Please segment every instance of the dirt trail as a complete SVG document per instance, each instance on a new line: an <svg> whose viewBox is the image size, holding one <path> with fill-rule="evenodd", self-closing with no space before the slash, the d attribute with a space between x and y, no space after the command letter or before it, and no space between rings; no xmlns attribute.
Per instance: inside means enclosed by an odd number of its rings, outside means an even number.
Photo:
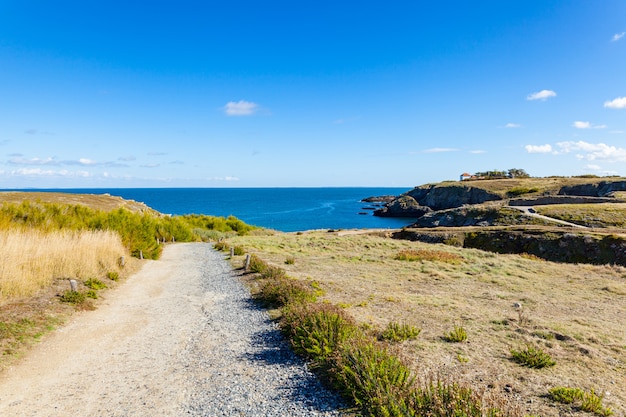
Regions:
<svg viewBox="0 0 626 417"><path fill-rule="evenodd" d="M250 335L254 332L271 332L262 328L266 313L249 308L228 307L236 317L252 324L249 335L235 319L226 321L214 313L235 292L241 306L249 297L230 271L230 267L222 255L211 250L208 244L174 244L166 247L161 260L148 262L140 271L115 290L106 293L106 300L94 311L77 314L70 323L54 332L18 363L0 375L0 416L170 416L191 415L233 415L227 410L214 409L210 414L205 413L215 402L209 391L209 387L229 384L234 379L230 374L235 367L244 368L253 375L272 375L276 368L290 376L298 372L279 363L266 364L258 360L241 360L258 345ZM216 349L210 347L215 343L213 327L225 334L236 334L240 337L227 348L238 353L228 359L215 356ZM239 385L240 389L254 389L271 393L271 383L265 383L262 389ZM283 383L275 388L293 396ZM206 380L208 374L215 374L220 381ZM271 410L275 396L267 400L267 407ZM254 407L257 399L241 406ZM233 399L225 398L224 403L231 406ZM259 322L251 314L262 315ZM301 415L319 415L314 412Z"/></svg>

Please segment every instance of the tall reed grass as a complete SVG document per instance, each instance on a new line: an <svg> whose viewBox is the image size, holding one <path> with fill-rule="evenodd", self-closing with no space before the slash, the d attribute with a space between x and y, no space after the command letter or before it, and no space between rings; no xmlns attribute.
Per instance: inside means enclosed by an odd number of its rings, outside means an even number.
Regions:
<svg viewBox="0 0 626 417"><path fill-rule="evenodd" d="M118 234L110 231L67 231L59 230L47 233L31 229L29 230L10 230L0 231L0 251L2 258L0 265L0 303L12 299L31 296L39 290L51 285L56 278L75 278L86 279L105 275L109 272L119 270L118 260L127 252Z"/></svg>

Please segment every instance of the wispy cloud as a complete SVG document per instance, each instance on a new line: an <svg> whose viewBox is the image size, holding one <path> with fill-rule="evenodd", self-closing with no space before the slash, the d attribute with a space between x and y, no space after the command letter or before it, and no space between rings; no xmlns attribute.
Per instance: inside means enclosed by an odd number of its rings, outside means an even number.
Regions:
<svg viewBox="0 0 626 417"><path fill-rule="evenodd" d="M606 125L592 125L590 122L586 121L575 121L572 126L578 129L592 129L590 128L597 129L603 129L607 127Z"/></svg>
<svg viewBox="0 0 626 417"><path fill-rule="evenodd" d="M81 178L85 178L93 176L89 172L83 171L55 170L47 170L39 168L21 168L7 173L11 176L18 177L35 177L39 178L44 177L58 177Z"/></svg>
<svg viewBox="0 0 626 417"><path fill-rule="evenodd" d="M626 32L622 32L620 33L614 34L611 40L613 42L619 41L621 39L626 35Z"/></svg>
<svg viewBox="0 0 626 417"><path fill-rule="evenodd" d="M40 158L32 158L28 159L20 156L16 156L8 160L8 164L15 165L52 165L54 166L62 164L60 162L54 159L49 157L44 159Z"/></svg>
<svg viewBox="0 0 626 417"><path fill-rule="evenodd" d="M229 116L248 116L254 114L258 109L258 104L249 101L241 100L237 102L232 101L227 103L223 108L224 112Z"/></svg>
<svg viewBox="0 0 626 417"><path fill-rule="evenodd" d="M549 98L556 97L557 95L555 91L551 90L540 90L542 91L532 93L527 96L527 100L533 101L534 100L539 100L544 101L548 99Z"/></svg>
<svg viewBox="0 0 626 417"><path fill-rule="evenodd" d="M36 135L40 134L47 135L51 135L55 134L53 132L45 131L40 131L39 129L31 128L26 130L25 129L24 133L30 135Z"/></svg>
<svg viewBox="0 0 626 417"><path fill-rule="evenodd" d="M132 155L128 155L130 156L120 157L119 156L118 161L122 161L127 162L135 161L136 159L136 157Z"/></svg>
<svg viewBox="0 0 626 417"><path fill-rule="evenodd" d="M488 152L485 150L472 150L468 152L471 154L483 154Z"/></svg>
<svg viewBox="0 0 626 417"><path fill-rule="evenodd" d="M223 177L217 177L207 178L208 181L220 181L233 182L240 181L240 178L239 178L235 176L227 176Z"/></svg>
<svg viewBox="0 0 626 417"><path fill-rule="evenodd" d="M508 123L503 127L508 128L521 128L522 126L521 124L513 123Z"/></svg>
<svg viewBox="0 0 626 417"><path fill-rule="evenodd" d="M552 147L549 143L544 145L526 145L525 148L528 153L548 153L552 152Z"/></svg>
<svg viewBox="0 0 626 417"><path fill-rule="evenodd" d="M140 167L145 168L155 168L160 166L160 164L158 163L151 163L149 164L144 164L140 165Z"/></svg>
<svg viewBox="0 0 626 417"><path fill-rule="evenodd" d="M556 143L559 148L558 153L576 153L576 157L579 159L585 159L591 161L601 160L609 162L626 162L626 149L613 146L602 143L590 143L583 141L575 142L571 141Z"/></svg>
<svg viewBox="0 0 626 417"><path fill-rule="evenodd" d="M617 109L622 109L626 108L626 96L622 97L619 97L614 99L610 101L606 101L604 104L605 109L606 108Z"/></svg>

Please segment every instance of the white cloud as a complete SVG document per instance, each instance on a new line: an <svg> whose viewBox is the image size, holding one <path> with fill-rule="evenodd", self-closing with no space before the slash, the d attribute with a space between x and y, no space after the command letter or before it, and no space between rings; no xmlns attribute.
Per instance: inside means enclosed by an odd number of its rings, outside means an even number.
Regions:
<svg viewBox="0 0 626 417"><path fill-rule="evenodd" d="M52 158L47 158L43 159L39 158L34 158L28 159L21 157L14 157L9 160L8 163L14 165L59 165L60 163Z"/></svg>
<svg viewBox="0 0 626 417"><path fill-rule="evenodd" d="M238 101L240 102L228 102L223 108L225 112L228 116L246 116L254 114L258 110L258 106L256 103L250 102L243 100Z"/></svg>
<svg viewBox="0 0 626 417"><path fill-rule="evenodd" d="M96 165L97 163L97 162L87 158L80 158L79 161L80 164L83 165Z"/></svg>
<svg viewBox="0 0 626 417"><path fill-rule="evenodd" d="M622 134L626 132L622 130L621 130L613 130L608 132L611 134Z"/></svg>
<svg viewBox="0 0 626 417"><path fill-rule="evenodd" d="M552 152L552 147L549 143L544 145L526 145L525 148L528 153L548 153Z"/></svg>
<svg viewBox="0 0 626 417"><path fill-rule="evenodd" d="M488 152L485 150L472 150L468 152L471 154L483 154Z"/></svg>
<svg viewBox="0 0 626 417"><path fill-rule="evenodd" d="M626 96L624 97L619 97L614 99L610 101L606 101L603 106L607 108L618 109L622 109L626 108Z"/></svg>
<svg viewBox="0 0 626 417"><path fill-rule="evenodd" d="M78 177L84 178L91 177L90 173L85 171L51 170L46 170L39 168L22 168L10 172L11 176L24 177L69 177L73 178Z"/></svg>
<svg viewBox="0 0 626 417"><path fill-rule="evenodd" d="M603 129L607 127L606 125L593 125L589 122L583 121L575 121L572 126L579 129L588 129L592 128L597 129Z"/></svg>
<svg viewBox="0 0 626 417"><path fill-rule="evenodd" d="M589 170L598 171L602 168L598 165L593 164L589 164L585 166L585 169Z"/></svg>
<svg viewBox="0 0 626 417"><path fill-rule="evenodd" d="M527 96L527 100L540 100L544 101L548 99L548 98L555 97L557 96L556 92L552 90L541 90L541 91L533 93Z"/></svg>
<svg viewBox="0 0 626 417"><path fill-rule="evenodd" d="M521 124L513 123L508 123L503 127L508 128L518 128L522 127Z"/></svg>
<svg viewBox="0 0 626 417"><path fill-rule="evenodd" d="M626 34L626 32L623 32L613 35L612 39L610 40L614 42L619 40L625 36Z"/></svg>
<svg viewBox="0 0 626 417"><path fill-rule="evenodd" d="M585 159L591 161L601 160L609 162L626 162L626 149L608 145L603 143L599 143L595 144L582 141L575 142L569 141L567 142L560 142L556 144L559 148L559 153L567 153L578 152L576 156L579 159Z"/></svg>

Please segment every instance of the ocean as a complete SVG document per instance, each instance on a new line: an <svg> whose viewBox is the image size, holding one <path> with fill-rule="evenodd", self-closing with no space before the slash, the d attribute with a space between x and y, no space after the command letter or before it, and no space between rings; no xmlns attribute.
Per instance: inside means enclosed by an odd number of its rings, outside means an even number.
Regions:
<svg viewBox="0 0 626 417"><path fill-rule="evenodd" d="M359 201L370 196L398 195L410 190L410 188L387 188L351 187L349 188L165 188L67 189L25 190L23 191L55 191L73 193L102 194L104 193L141 202L162 213L175 215L192 214L204 214L218 216L235 216L248 224L287 232L322 229L400 228L412 224L412 219L386 218L377 217L372 215L374 204Z"/></svg>

